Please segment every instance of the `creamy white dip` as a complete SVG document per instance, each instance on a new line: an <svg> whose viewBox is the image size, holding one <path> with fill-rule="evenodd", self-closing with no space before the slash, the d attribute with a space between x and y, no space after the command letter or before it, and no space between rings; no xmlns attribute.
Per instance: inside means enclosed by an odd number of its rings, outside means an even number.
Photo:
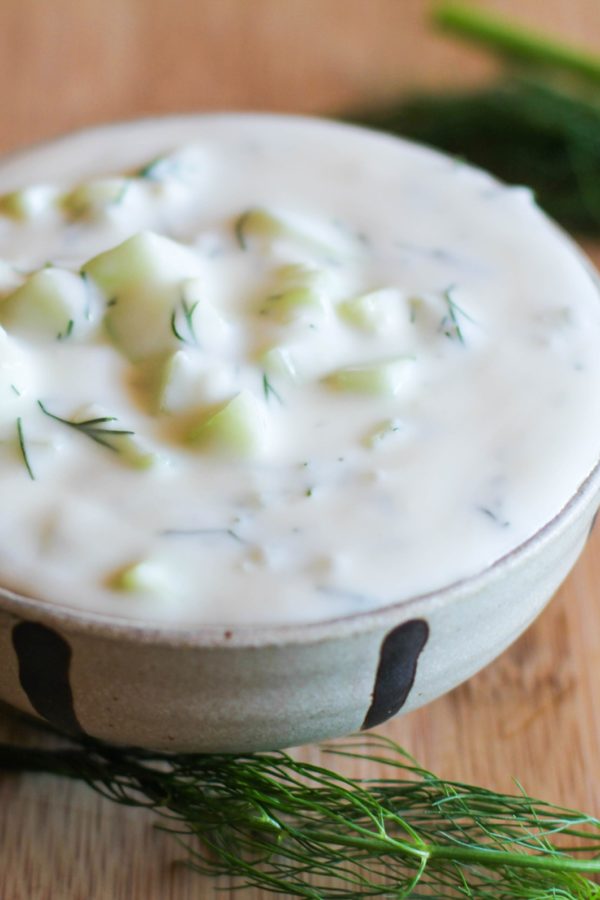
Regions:
<svg viewBox="0 0 600 900"><path fill-rule="evenodd" d="M181 624L315 621L379 607L477 573L530 537L562 508L598 460L600 449L600 314L597 284L574 248L537 209L527 189L505 187L480 171L418 146L337 124L284 117L230 115L174 118L100 129L67 138L9 159L0 168L0 259L0 584L32 597L126 619Z"/></svg>

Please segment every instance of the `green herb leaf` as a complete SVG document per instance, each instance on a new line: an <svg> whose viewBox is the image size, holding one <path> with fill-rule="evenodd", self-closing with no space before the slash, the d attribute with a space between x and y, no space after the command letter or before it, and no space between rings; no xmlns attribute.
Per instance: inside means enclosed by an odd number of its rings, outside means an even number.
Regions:
<svg viewBox="0 0 600 900"><path fill-rule="evenodd" d="M45 415L58 422L82 433L95 442L115 452L121 452L121 447L114 441L120 437L134 435L133 431L104 427L111 423L117 421L115 417L109 416L97 417L82 421L65 419L50 412L39 399L37 404Z"/></svg>
<svg viewBox="0 0 600 900"><path fill-rule="evenodd" d="M170 321L171 329L175 337L182 343L187 344L198 345L198 339L195 330L193 319L194 313L199 304L199 300L190 304L183 295L178 306L173 310ZM185 329L185 334L180 331L178 324L178 317L183 315L183 321Z"/></svg>
<svg viewBox="0 0 600 900"><path fill-rule="evenodd" d="M264 396L268 403L271 397L275 398L279 403L283 405L283 401L281 396L278 392L273 386L266 373L263 373L262 378L262 383Z"/></svg>
<svg viewBox="0 0 600 900"><path fill-rule="evenodd" d="M26 446L22 422L20 416L17 420L17 434L19 447L23 461L23 462L31 480L36 481L35 477L29 458Z"/></svg>
<svg viewBox="0 0 600 900"><path fill-rule="evenodd" d="M446 303L448 312L440 324L441 331L449 338L457 339L460 343L465 344L465 339L459 322L460 316L470 322L475 321L453 300L452 293L455 287L451 286L443 292L443 296Z"/></svg>
<svg viewBox="0 0 600 900"><path fill-rule="evenodd" d="M60 341L68 339L71 335L73 331L74 325L74 320L70 319L64 332L59 333L56 339Z"/></svg>

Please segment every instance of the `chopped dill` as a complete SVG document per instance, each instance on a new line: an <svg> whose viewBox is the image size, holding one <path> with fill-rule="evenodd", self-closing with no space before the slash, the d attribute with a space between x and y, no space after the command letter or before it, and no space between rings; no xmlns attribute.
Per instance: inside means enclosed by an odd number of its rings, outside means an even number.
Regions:
<svg viewBox="0 0 600 900"><path fill-rule="evenodd" d="M91 286L88 273L82 270L79 273L85 288L85 302L84 317L88 322L91 318L92 307L91 300Z"/></svg>
<svg viewBox="0 0 600 900"><path fill-rule="evenodd" d="M281 396L278 392L273 386L268 377L266 373L263 373L262 380L263 392L266 400L268 403L272 395L279 403L283 405L283 401Z"/></svg>
<svg viewBox="0 0 600 900"><path fill-rule="evenodd" d="M183 171L184 167L179 159L167 156L161 156L153 159L143 166L132 173L133 178L156 182L162 181L170 177L177 178L184 181Z"/></svg>
<svg viewBox="0 0 600 900"><path fill-rule="evenodd" d="M156 181L161 181L170 170L176 170L176 166L165 157L156 157L133 173L134 177L145 180Z"/></svg>
<svg viewBox="0 0 600 900"><path fill-rule="evenodd" d="M15 384L11 384L10 387L14 394L19 397L21 396L21 391L17 388Z"/></svg>
<svg viewBox="0 0 600 900"><path fill-rule="evenodd" d="M222 535L231 537L232 539L241 544L246 544L247 542L231 528L201 528L199 529L166 529L160 532L160 535L164 537L185 537Z"/></svg>
<svg viewBox="0 0 600 900"><path fill-rule="evenodd" d="M159 157L151 160L151 161L140 168L133 173L134 177L141 179L156 180L156 174L159 164L163 161L163 157Z"/></svg>
<svg viewBox="0 0 600 900"><path fill-rule="evenodd" d="M460 326L459 315L473 324L474 320L452 299L452 293L455 287L450 285L443 293L443 297L446 303L448 311L440 323L440 329L446 337L453 339L457 339L460 343L465 344L464 336Z"/></svg>
<svg viewBox="0 0 600 900"><path fill-rule="evenodd" d="M50 412L39 399L37 404L45 415L58 422L82 433L95 442L117 453L121 451L115 440L125 436L133 436L134 432L130 430L108 428L104 426L116 421L116 417L110 416L97 417L81 421L65 419Z"/></svg>
<svg viewBox="0 0 600 900"><path fill-rule="evenodd" d="M198 339L195 330L193 319L194 314L199 304L198 300L190 305L183 295L180 300L179 305L174 308L170 320L171 330L175 337L182 343L187 344L198 345ZM180 308L187 337L182 333L178 324L178 312Z"/></svg>
<svg viewBox="0 0 600 900"><path fill-rule="evenodd" d="M234 227L234 233L240 249L244 250L248 249L245 233L245 225L249 216L251 215L251 211L246 211L235 220Z"/></svg>
<svg viewBox="0 0 600 900"><path fill-rule="evenodd" d="M488 507L482 506L478 506L477 509L488 518L497 524L499 527L506 528L510 526L510 522L507 520L502 518L492 509Z"/></svg>
<svg viewBox="0 0 600 900"><path fill-rule="evenodd" d="M64 332L59 333L57 336L57 340L60 341L68 339L72 335L74 327L74 319L69 319L67 326Z"/></svg>
<svg viewBox="0 0 600 900"><path fill-rule="evenodd" d="M31 466L25 441L22 423L20 416L17 420L17 430L18 442L23 462L31 480L36 481L35 476Z"/></svg>
<svg viewBox="0 0 600 900"><path fill-rule="evenodd" d="M308 487L305 491L305 496L309 498L313 496L314 489L312 488L314 487Z"/></svg>

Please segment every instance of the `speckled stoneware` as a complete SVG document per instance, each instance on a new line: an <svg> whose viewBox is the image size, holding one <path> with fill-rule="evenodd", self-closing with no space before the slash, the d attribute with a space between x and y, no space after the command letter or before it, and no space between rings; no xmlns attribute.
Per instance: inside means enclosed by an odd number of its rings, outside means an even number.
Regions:
<svg viewBox="0 0 600 900"><path fill-rule="evenodd" d="M122 623L25 598L0 588L0 700L72 734L87 734L110 742L181 751L247 751L288 746L345 734L379 725L399 712L425 704L467 679L502 652L535 618L572 567L587 538L600 502L600 464L558 515L524 544L478 575L435 592L368 613L361 613L314 625L169 630Z"/></svg>
<svg viewBox="0 0 600 900"><path fill-rule="evenodd" d="M66 732L83 733L112 742L183 751L238 751L282 747L345 734L381 724L398 712L421 706L467 679L504 650L535 618L574 564L591 529L600 500L600 470L598 466L559 515L523 545L480 574L445 589L370 613L358 614L314 625L175 631L112 623L0 591L0 699L19 710L34 714Z"/></svg>

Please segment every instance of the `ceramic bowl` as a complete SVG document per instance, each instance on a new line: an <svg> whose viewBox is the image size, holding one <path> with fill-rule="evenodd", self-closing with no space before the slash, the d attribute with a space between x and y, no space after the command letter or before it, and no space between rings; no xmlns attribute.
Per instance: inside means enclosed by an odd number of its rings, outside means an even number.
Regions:
<svg viewBox="0 0 600 900"><path fill-rule="evenodd" d="M600 502L600 463L556 517L519 547L477 575L436 591L383 608L315 624L173 630L113 621L81 611L53 606L0 589L0 700L67 733L89 735L109 742L176 751L252 751L300 744L376 727L401 711L413 710L455 687L491 661L524 631L545 605L574 564L588 536Z"/></svg>
<svg viewBox="0 0 600 900"><path fill-rule="evenodd" d="M197 631L178 631L112 623L93 616L56 607L0 590L0 699L20 711L33 714L65 732L90 735L110 742L177 751L249 751L301 744L374 727L402 711L413 710L453 688L485 666L518 637L542 609L574 564L590 532L600 501L600 470L598 466L562 511L528 541L478 575L440 590L375 611L311 625L231 628L206 627Z"/></svg>

